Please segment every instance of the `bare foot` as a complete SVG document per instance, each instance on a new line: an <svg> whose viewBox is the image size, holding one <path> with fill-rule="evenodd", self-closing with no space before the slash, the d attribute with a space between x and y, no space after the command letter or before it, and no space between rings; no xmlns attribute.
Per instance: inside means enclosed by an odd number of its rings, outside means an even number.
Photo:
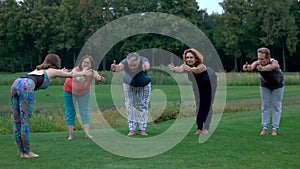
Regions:
<svg viewBox="0 0 300 169"><path fill-rule="evenodd" d="M260 135L266 135L267 133L267 129L262 129L262 132L261 130Z"/></svg>
<svg viewBox="0 0 300 169"><path fill-rule="evenodd" d="M19 158L30 158L39 157L39 155L32 152L28 152L30 153L25 153L21 154L21 157Z"/></svg>
<svg viewBox="0 0 300 169"><path fill-rule="evenodd" d="M136 134L134 130L130 130L130 133L129 131L128 136L132 136Z"/></svg>
<svg viewBox="0 0 300 169"><path fill-rule="evenodd" d="M272 130L272 134L271 132L272 136L277 136L277 130Z"/></svg>
<svg viewBox="0 0 300 169"><path fill-rule="evenodd" d="M145 136L149 135L143 130L140 130L140 135Z"/></svg>
<svg viewBox="0 0 300 169"><path fill-rule="evenodd" d="M85 138L92 139L94 139L92 138L94 137L89 134L85 134Z"/></svg>
<svg viewBox="0 0 300 169"><path fill-rule="evenodd" d="M205 128L202 132L202 134L206 135L209 134L208 130L206 129Z"/></svg>
<svg viewBox="0 0 300 169"><path fill-rule="evenodd" d="M202 132L203 131L199 129L194 133L197 135L201 134Z"/></svg>
<svg viewBox="0 0 300 169"><path fill-rule="evenodd" d="M71 141L73 139L73 135L69 135L68 140L69 141Z"/></svg>

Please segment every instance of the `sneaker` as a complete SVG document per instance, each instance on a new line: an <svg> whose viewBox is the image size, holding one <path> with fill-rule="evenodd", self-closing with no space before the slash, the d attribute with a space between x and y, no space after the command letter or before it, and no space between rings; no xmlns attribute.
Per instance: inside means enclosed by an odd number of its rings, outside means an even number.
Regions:
<svg viewBox="0 0 300 169"><path fill-rule="evenodd" d="M130 130L130 133L129 131L128 136L132 136L136 134L134 130Z"/></svg>
<svg viewBox="0 0 300 169"><path fill-rule="evenodd" d="M277 136L277 130L272 130L272 134L271 132L272 136Z"/></svg>
<svg viewBox="0 0 300 169"><path fill-rule="evenodd" d="M143 130L140 130L140 135L145 136L149 135Z"/></svg>
<svg viewBox="0 0 300 169"><path fill-rule="evenodd" d="M261 130L260 135L266 135L267 133L267 129L262 129L262 132Z"/></svg>

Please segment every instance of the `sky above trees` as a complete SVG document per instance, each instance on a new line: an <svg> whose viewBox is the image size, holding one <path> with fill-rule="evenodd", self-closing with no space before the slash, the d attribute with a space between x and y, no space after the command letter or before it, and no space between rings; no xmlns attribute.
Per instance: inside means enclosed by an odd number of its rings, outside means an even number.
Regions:
<svg viewBox="0 0 300 169"><path fill-rule="evenodd" d="M196 0L198 3L201 9L206 9L206 10L208 14L217 13L221 14L223 10L221 6L217 3L224 1L222 0Z"/></svg>

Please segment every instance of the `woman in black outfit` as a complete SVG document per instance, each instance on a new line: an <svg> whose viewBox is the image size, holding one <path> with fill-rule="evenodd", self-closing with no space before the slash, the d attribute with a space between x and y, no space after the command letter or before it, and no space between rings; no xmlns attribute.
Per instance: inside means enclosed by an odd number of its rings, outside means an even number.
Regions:
<svg viewBox="0 0 300 169"><path fill-rule="evenodd" d="M192 84L196 102L196 108L197 117L196 121L197 125L197 130L195 134L208 134L208 130L207 129L203 129L203 126L206 120L210 110L212 102L212 90L210 78L206 67L203 63L203 57L201 53L195 49L191 48L184 51L183 56L184 63L182 65L178 66L174 66L172 63L168 65L169 69L174 72L179 73L187 72L189 80L192 81Z"/></svg>

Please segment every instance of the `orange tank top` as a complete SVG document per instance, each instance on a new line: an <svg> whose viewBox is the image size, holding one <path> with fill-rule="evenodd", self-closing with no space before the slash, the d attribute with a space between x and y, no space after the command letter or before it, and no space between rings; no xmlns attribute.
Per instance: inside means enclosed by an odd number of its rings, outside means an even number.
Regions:
<svg viewBox="0 0 300 169"><path fill-rule="evenodd" d="M89 92L90 90L91 83L93 78L93 74L89 76L85 76L86 80L86 84L83 83L72 79L73 78L66 78L63 89L67 92L72 93L72 94L77 96L81 96ZM81 71L79 67L75 67L73 70Z"/></svg>

